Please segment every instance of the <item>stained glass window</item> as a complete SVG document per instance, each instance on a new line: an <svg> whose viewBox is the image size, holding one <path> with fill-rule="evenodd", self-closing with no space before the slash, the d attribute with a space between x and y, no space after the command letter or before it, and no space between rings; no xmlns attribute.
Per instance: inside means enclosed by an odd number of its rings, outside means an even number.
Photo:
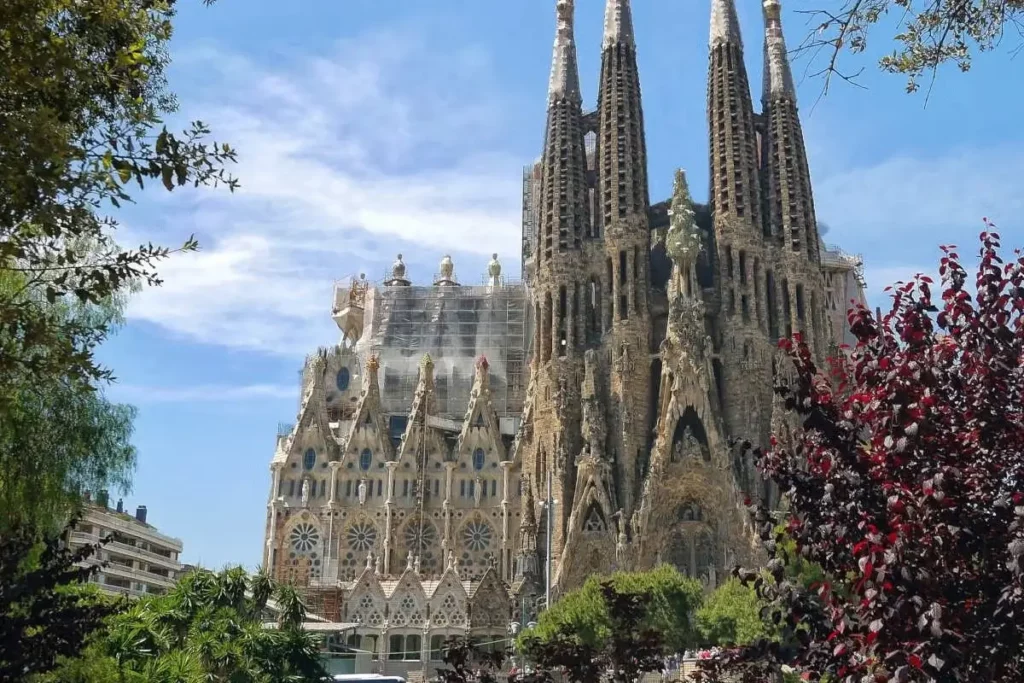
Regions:
<svg viewBox="0 0 1024 683"><path fill-rule="evenodd" d="M316 461L316 451L311 448L305 452L304 456L303 465L306 470L311 470L314 468Z"/></svg>
<svg viewBox="0 0 1024 683"><path fill-rule="evenodd" d="M364 471L369 471L372 461L372 453L370 449L364 449L360 456L360 468Z"/></svg>
<svg viewBox="0 0 1024 683"><path fill-rule="evenodd" d="M483 469L485 462L485 451L481 448L477 448L473 453L473 466L475 470L479 471Z"/></svg>
<svg viewBox="0 0 1024 683"><path fill-rule="evenodd" d="M338 372L336 376L336 385L339 391L345 392L349 388L351 376L348 368L343 367Z"/></svg>

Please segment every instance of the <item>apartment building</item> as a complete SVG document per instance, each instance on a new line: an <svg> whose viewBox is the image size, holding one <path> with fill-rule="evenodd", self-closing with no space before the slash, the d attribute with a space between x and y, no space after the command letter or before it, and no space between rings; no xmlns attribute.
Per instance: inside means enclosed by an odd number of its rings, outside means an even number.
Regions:
<svg viewBox="0 0 1024 683"><path fill-rule="evenodd" d="M74 548L97 543L109 537L109 541L88 562L106 565L91 579L105 591L134 597L164 594L171 588L182 573L180 558L183 546L182 541L160 533L147 522L147 508L143 505L138 506L134 516L124 511L123 501L119 500L113 510L104 504L101 496L99 503L90 503L68 538L70 545Z"/></svg>

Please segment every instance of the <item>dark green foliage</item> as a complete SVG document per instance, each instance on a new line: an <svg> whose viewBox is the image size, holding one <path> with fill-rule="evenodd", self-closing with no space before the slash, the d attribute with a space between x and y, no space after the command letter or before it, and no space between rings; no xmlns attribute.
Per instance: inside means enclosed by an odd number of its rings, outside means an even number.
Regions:
<svg viewBox="0 0 1024 683"><path fill-rule="evenodd" d="M647 595L644 614L644 625L660 632L667 653L680 652L696 645L699 639L690 618L702 601L703 587L699 581L685 577L671 566L663 565L654 570L646 572L617 572L607 579L619 593ZM606 601L605 581L598 577L590 577L581 588L566 595L541 615L536 628L523 634L521 641L530 638L541 641L553 638L560 633L569 632L581 643L593 647L600 647L608 641L614 630L610 607Z"/></svg>
<svg viewBox="0 0 1024 683"><path fill-rule="evenodd" d="M540 670L549 672L564 671L569 680L575 683L592 683L605 673L618 683L635 683L644 673L662 670L665 644L662 633L651 625L651 608L658 601L654 593L620 590L613 580L606 580L600 587L600 594L608 618L608 634L594 645L580 639L571 624L564 622L553 635L544 639L528 634L523 640L523 650L527 657L536 663Z"/></svg>
<svg viewBox="0 0 1024 683"><path fill-rule="evenodd" d="M0 536L0 681L22 681L30 675L44 673L54 669L59 659L77 655L83 648L88 637L102 627L105 619L116 611L115 603L77 588L98 570L98 566L80 567L76 564L87 560L98 547L86 546L75 552L69 551L55 534L39 542L37 529L18 524Z"/></svg>
<svg viewBox="0 0 1024 683"><path fill-rule="evenodd" d="M200 569L185 576L168 595L141 599L107 621L105 634L93 640L84 658L67 660L61 669L39 683L93 683L96 676L110 671L125 683L292 683L320 680L326 674L320 662L317 640L301 629L306 612L294 589L276 584L263 574L251 576L239 567L216 573ZM276 604L273 618L267 607L272 599Z"/></svg>

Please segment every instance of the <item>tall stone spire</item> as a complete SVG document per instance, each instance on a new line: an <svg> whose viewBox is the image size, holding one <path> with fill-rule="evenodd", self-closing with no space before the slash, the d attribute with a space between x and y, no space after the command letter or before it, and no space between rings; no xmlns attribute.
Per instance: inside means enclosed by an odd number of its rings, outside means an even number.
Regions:
<svg viewBox="0 0 1024 683"><path fill-rule="evenodd" d="M614 359L608 390L607 417L597 410L597 404L589 406L588 430L598 423L608 425L608 444L603 443L605 435L584 434L592 450L610 454L615 463L621 505L628 516L639 493L637 474L644 467L639 461L650 449L650 363L646 358L650 344L650 251L649 198L644 120L636 46L629 0L606 0L605 23L598 104L597 159L597 190L594 203L604 247L604 264L596 263L598 283L609 296L603 313L606 322L601 337L609 358Z"/></svg>
<svg viewBox="0 0 1024 683"><path fill-rule="evenodd" d="M572 101L582 102L579 81L576 48L574 37L574 0L558 0L556 6L557 26L553 52L551 73L549 85L549 105L556 99L562 98Z"/></svg>
<svg viewBox="0 0 1024 683"><path fill-rule="evenodd" d="M766 120L763 157L765 167L764 178L768 212L766 223L767 229L784 246L784 251L817 264L820 260L818 238L807 159L797 107L795 90L781 25L781 7L778 0L766 0L763 4L765 28L763 106Z"/></svg>
<svg viewBox="0 0 1024 683"><path fill-rule="evenodd" d="M743 59L743 47L734 0L712 0L708 89L708 116L711 158L710 189L709 196L715 216L715 229L721 239L726 233L743 234L762 230L757 147L753 110L747 74Z"/></svg>
<svg viewBox="0 0 1024 683"><path fill-rule="evenodd" d="M595 205L605 232L628 232L643 233L649 248L649 232L647 224L648 194L646 146L640 86L630 4L629 0L607 0L599 98L599 130L597 146L598 192Z"/></svg>
<svg viewBox="0 0 1024 683"><path fill-rule="evenodd" d="M573 271L579 267L584 233L589 225L589 206L580 91L573 28L573 0L557 0L557 27L549 91L547 122L541 168L539 227L535 256L537 267L536 296L547 297L545 316L538 327L539 357L545 361L553 355L563 355L579 342L565 302L573 298L576 284Z"/></svg>

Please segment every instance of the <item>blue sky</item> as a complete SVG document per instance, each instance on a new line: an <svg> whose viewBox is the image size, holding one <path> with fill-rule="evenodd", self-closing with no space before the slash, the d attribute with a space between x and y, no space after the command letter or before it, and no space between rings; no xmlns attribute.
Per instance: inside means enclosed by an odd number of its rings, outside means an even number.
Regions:
<svg viewBox="0 0 1024 683"><path fill-rule="evenodd" d="M181 102L180 120L201 119L239 150L240 191L148 192L123 215L125 245L151 239L174 245L196 232L203 250L165 263L165 286L139 294L131 303L128 324L100 353L120 379L108 394L138 407L139 466L127 505L147 504L152 522L185 542L184 560L214 567L259 562L268 490L268 467L278 423L293 421L298 405L298 374L305 354L339 339L330 315L332 282L361 272L379 280L397 252L404 252L413 279L427 281L444 253L451 253L462 281L479 281L492 251L500 253L507 275L518 272L521 170L540 150L554 19L553 0L488 1L424 0L221 0L210 9L194 0L180 3L170 82ZM1024 133L1018 123L1024 95L1007 85L1019 78L1020 65L1004 49L983 57L966 76L951 68L942 70L926 108L923 95L905 95L902 77L877 74L873 60L890 46L879 33L871 55L845 58L850 70L865 66L860 89L839 83L822 99L814 62L794 61L819 219L830 226L825 240L864 255L872 303L884 303L883 286L934 266L940 242L972 246L984 215L996 221L1008 245L1024 246ZM652 199L668 197L675 167L686 168L696 200L707 198L705 99L709 10L708 1L633 0L647 128ZM596 96L603 2L579 0L576 32L584 96L591 107ZM751 85L759 102L762 39L758 1L738 0ZM815 7L815 0L791 0L783 17L790 48L800 43L809 28L797 10Z"/></svg>

